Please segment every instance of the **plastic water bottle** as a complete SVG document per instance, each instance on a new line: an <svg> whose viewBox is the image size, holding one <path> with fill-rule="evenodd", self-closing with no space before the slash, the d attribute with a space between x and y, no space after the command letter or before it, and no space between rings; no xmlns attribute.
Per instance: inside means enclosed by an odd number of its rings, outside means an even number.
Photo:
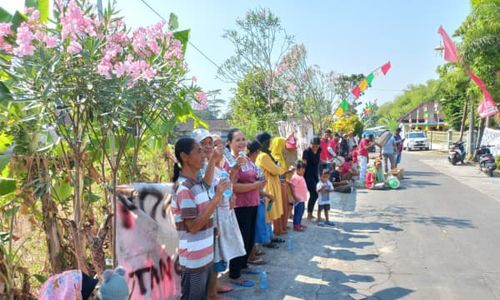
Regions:
<svg viewBox="0 0 500 300"><path fill-rule="evenodd" d="M267 274L264 270L261 274L261 276L260 285L261 289L266 289L268 288L267 275Z"/></svg>
<svg viewBox="0 0 500 300"><path fill-rule="evenodd" d="M247 172L249 170L248 165L248 163L246 163L241 167L241 171L243 172ZM239 152L239 157L244 158L246 158L246 156L244 152L242 151Z"/></svg>
<svg viewBox="0 0 500 300"><path fill-rule="evenodd" d="M230 187L223 192L223 196L228 198L232 196L233 192L231 187ZM228 173L224 171L225 172L221 172L220 176L221 180L229 180L229 175Z"/></svg>
<svg viewBox="0 0 500 300"><path fill-rule="evenodd" d="M288 251L293 251L293 235L292 233L288 233L288 237L287 244Z"/></svg>
<svg viewBox="0 0 500 300"><path fill-rule="evenodd" d="M228 148L226 148L224 149L224 153L223 155L225 160L229 166L230 168L234 168L236 166L237 162L237 161L233 156L231 152Z"/></svg>

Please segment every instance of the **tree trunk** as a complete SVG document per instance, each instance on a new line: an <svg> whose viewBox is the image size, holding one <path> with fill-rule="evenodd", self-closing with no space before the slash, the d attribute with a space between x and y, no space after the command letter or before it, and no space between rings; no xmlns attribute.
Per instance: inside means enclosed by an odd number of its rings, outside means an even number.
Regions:
<svg viewBox="0 0 500 300"><path fill-rule="evenodd" d="M465 122L467 117L468 101L467 99L464 104L463 115L462 115L460 131L460 135L459 140L461 141L463 138L464 133L465 129Z"/></svg>
<svg viewBox="0 0 500 300"><path fill-rule="evenodd" d="M74 253L77 260L78 269L87 274L90 274L88 265L86 261L85 252L84 233L80 231L78 226L74 221L70 221L70 227L72 239L73 241Z"/></svg>
<svg viewBox="0 0 500 300"><path fill-rule="evenodd" d="M100 279L105 269L105 263L104 244L107 235L110 230L112 216L109 214L104 217L103 222L97 233L97 236L93 236L90 224L84 228L87 239L91 247L93 265L98 276Z"/></svg>
<svg viewBox="0 0 500 300"><path fill-rule="evenodd" d="M479 127L478 134L475 147L474 153L474 157L476 157L476 155L477 151L481 144L483 133L484 135L485 124L486 126L486 120L485 118L481 118Z"/></svg>
<svg viewBox="0 0 500 300"><path fill-rule="evenodd" d="M42 197L43 226L45 232L49 259L51 267L53 273L59 273L65 270L64 255L61 245L60 235L58 230L56 217L57 215L57 209L54 204L51 200L50 195L47 194Z"/></svg>

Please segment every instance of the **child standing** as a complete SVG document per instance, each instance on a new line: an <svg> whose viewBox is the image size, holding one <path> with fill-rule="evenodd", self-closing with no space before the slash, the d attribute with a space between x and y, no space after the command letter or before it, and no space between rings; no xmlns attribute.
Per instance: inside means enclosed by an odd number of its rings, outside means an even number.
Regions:
<svg viewBox="0 0 500 300"><path fill-rule="evenodd" d="M294 231L304 231L305 225L304 227L301 223L305 207L305 202L307 198L307 194L308 192L306 183L304 178L305 168L306 167L305 163L300 160L296 164L295 172L289 182L291 189L293 198L295 201L294 205L293 222L293 226Z"/></svg>
<svg viewBox="0 0 500 300"><path fill-rule="evenodd" d="M319 196L318 199L318 226L324 226L325 224L330 226L334 226L333 222L329 221L330 199L330 194L334 189L332 184L329 180L330 173L328 169L323 169L321 173L320 181L318 183L316 187ZM325 222L321 221L321 211L324 211Z"/></svg>

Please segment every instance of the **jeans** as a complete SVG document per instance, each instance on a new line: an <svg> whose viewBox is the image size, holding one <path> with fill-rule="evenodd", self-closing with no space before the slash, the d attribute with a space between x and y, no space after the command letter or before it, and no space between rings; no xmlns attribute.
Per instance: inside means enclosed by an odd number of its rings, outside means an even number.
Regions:
<svg viewBox="0 0 500 300"><path fill-rule="evenodd" d="M391 169L395 168L395 154L393 153L384 153L383 156L384 160L385 172L387 172L389 171L388 164L388 160L390 163Z"/></svg>
<svg viewBox="0 0 500 300"><path fill-rule="evenodd" d="M293 225L300 225L301 223L301 222L305 208L305 206L304 202L299 202L295 204L294 208L293 221Z"/></svg>
<svg viewBox="0 0 500 300"><path fill-rule="evenodd" d="M358 158L360 165L360 181L364 182L367 170L368 157L366 156L359 156Z"/></svg>

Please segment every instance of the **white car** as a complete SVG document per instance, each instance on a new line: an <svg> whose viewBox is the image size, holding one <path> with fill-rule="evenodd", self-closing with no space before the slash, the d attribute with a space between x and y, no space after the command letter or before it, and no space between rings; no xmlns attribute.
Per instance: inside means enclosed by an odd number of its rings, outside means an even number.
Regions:
<svg viewBox="0 0 500 300"><path fill-rule="evenodd" d="M417 149L424 150L429 150L430 146L426 136L424 132L420 131L413 131L408 133L404 142L403 143L404 149L406 149L410 151Z"/></svg>

